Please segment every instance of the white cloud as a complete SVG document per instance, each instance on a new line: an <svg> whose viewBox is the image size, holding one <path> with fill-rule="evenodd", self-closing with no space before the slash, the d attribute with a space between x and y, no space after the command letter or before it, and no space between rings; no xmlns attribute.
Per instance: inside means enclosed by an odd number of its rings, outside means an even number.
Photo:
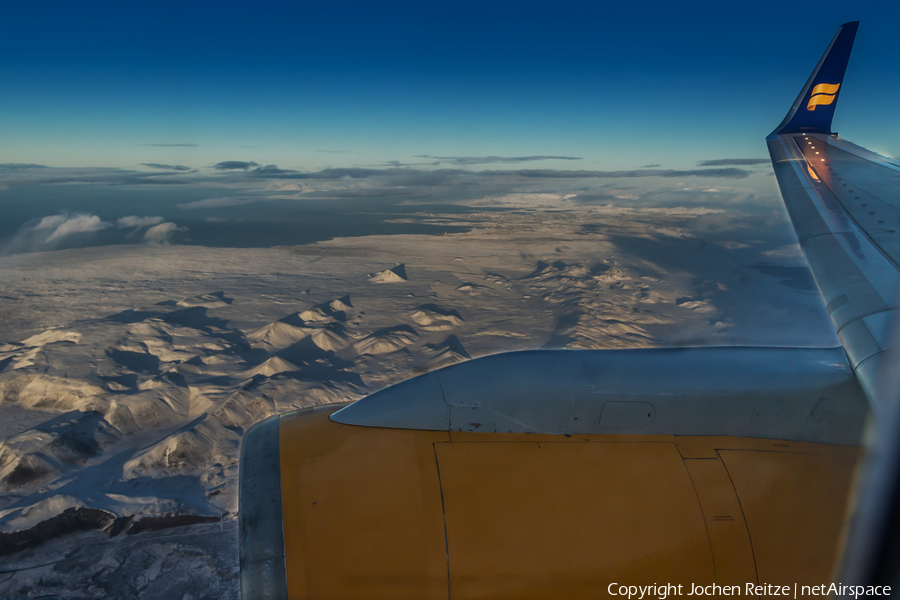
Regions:
<svg viewBox="0 0 900 600"><path fill-rule="evenodd" d="M76 214L70 217L66 218L56 226L52 234L47 238L46 242L49 243L75 233L81 233L96 232L111 226L111 224L105 222L95 215ZM49 229L51 225L44 226L44 222L51 217L43 218L38 225L37 229ZM54 224L63 215L58 215L53 222Z"/></svg>
<svg viewBox="0 0 900 600"><path fill-rule="evenodd" d="M143 227L147 227L159 224L164 221L163 217L150 217L126 216L117 220L117 224L119 228Z"/></svg>
<svg viewBox="0 0 900 600"><path fill-rule="evenodd" d="M53 215L42 218L38 224L34 226L35 230L55 229L69 218L67 214L61 214L59 215Z"/></svg>
<svg viewBox="0 0 900 600"><path fill-rule="evenodd" d="M118 226L119 229L131 229L127 236L131 238L140 232L141 228L147 227L142 239L147 243L164 245L170 243L172 235L177 232L187 231L188 227L180 227L174 222L164 222L163 217L153 216L142 217L133 215L120 218L114 223L103 221L98 215L61 213L57 215L50 215L23 225L17 233L4 247L0 247L0 254L53 250L66 243L69 236L89 234ZM83 238L76 242L81 243L91 240Z"/></svg>
<svg viewBox="0 0 900 600"><path fill-rule="evenodd" d="M144 240L149 243L158 244L168 244L170 235L175 232L185 231L189 228L183 227L179 227L173 222L165 222L149 228L144 236Z"/></svg>
<svg viewBox="0 0 900 600"><path fill-rule="evenodd" d="M81 213L69 214L68 212L44 217L37 221L32 221L23 225L20 229L4 247L0 248L0 254L52 250L60 246L68 237L78 234L91 234L112 227L113 224L103 221L99 216Z"/></svg>

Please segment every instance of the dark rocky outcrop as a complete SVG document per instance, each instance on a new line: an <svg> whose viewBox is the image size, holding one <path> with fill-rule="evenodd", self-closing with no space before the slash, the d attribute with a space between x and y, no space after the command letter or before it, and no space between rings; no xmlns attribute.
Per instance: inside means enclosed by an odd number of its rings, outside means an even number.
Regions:
<svg viewBox="0 0 900 600"><path fill-rule="evenodd" d="M132 516L117 517L109 511L93 508L76 507L67 509L60 514L43 521L28 529L9 533L0 533L0 557L35 547L54 538L81 531L100 530L110 537L123 532L128 535L201 523L217 522L221 520L221 516L209 516L182 514L176 514L136 519Z"/></svg>

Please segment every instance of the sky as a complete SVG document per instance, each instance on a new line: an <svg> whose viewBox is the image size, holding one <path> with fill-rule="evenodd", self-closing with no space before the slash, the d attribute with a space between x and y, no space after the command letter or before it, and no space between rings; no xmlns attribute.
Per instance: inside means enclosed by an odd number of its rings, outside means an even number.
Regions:
<svg viewBox="0 0 900 600"><path fill-rule="evenodd" d="M889 1L752 2L535 3L519 2L351 2L302 3L160 2L148 4L121 2L31 2L5 6L0 48L0 203L9 217L0 227L0 243L6 252L34 248L33 238L48 242L58 215L97 217L66 226L73 232L131 230L117 225L121 218L155 218L167 241L190 228L227 219L221 212L290 193L339 207L349 197L381 197L380 206L409 202L445 204L519 192L593 193L620 177L658 191L672 184L718 186L739 180L757 193L777 196L763 139L781 120L840 23L862 21L834 125L848 139L889 156L900 156L900 120L893 108L900 86L892 55L900 6ZM29 228L12 247L7 243L22 227ZM154 187L152 205L141 196Z"/></svg>
<svg viewBox="0 0 900 600"><path fill-rule="evenodd" d="M255 2L48 2L14 3L5 7L0 66L0 163L34 163L60 167L137 167L144 163L185 165L195 168L234 159L305 170L336 166L362 166L435 161L421 156L579 156L578 166L556 160L560 168L630 168L657 163L673 168L693 167L697 161L729 157L765 157L763 138L781 119L837 27L848 19L862 21L835 125L860 141L899 155L900 119L888 109L900 88L892 54L900 6L888 1L751 2L534 3L522 2Z"/></svg>

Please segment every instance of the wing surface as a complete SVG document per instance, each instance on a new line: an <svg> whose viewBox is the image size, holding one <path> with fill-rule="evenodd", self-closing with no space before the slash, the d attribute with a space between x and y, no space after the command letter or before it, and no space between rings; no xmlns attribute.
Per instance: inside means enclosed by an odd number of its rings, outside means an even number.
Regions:
<svg viewBox="0 0 900 600"><path fill-rule="evenodd" d="M878 385L879 367L893 346L888 327L899 307L897 293L900 277L900 164L842 139L831 131L831 123L858 23L853 22L841 27L782 123L767 139L770 155L785 204L817 285L852 366L875 410L883 406L890 395Z"/></svg>

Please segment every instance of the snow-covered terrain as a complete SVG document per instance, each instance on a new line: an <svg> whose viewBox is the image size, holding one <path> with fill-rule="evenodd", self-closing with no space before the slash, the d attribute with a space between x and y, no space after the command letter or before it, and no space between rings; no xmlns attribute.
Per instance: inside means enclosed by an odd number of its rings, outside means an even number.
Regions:
<svg viewBox="0 0 900 600"><path fill-rule="evenodd" d="M349 237L305 246L239 250L190 246L111 246L0 257L0 597L58 596L231 597L237 596L236 486L241 435L250 425L270 415L308 406L355 399L418 373L500 351L544 347L608 348L637 346L735 344L817 346L838 344L793 240L733 241L698 228L715 210L586 208L575 210L522 210L498 213L466 234Z"/></svg>

